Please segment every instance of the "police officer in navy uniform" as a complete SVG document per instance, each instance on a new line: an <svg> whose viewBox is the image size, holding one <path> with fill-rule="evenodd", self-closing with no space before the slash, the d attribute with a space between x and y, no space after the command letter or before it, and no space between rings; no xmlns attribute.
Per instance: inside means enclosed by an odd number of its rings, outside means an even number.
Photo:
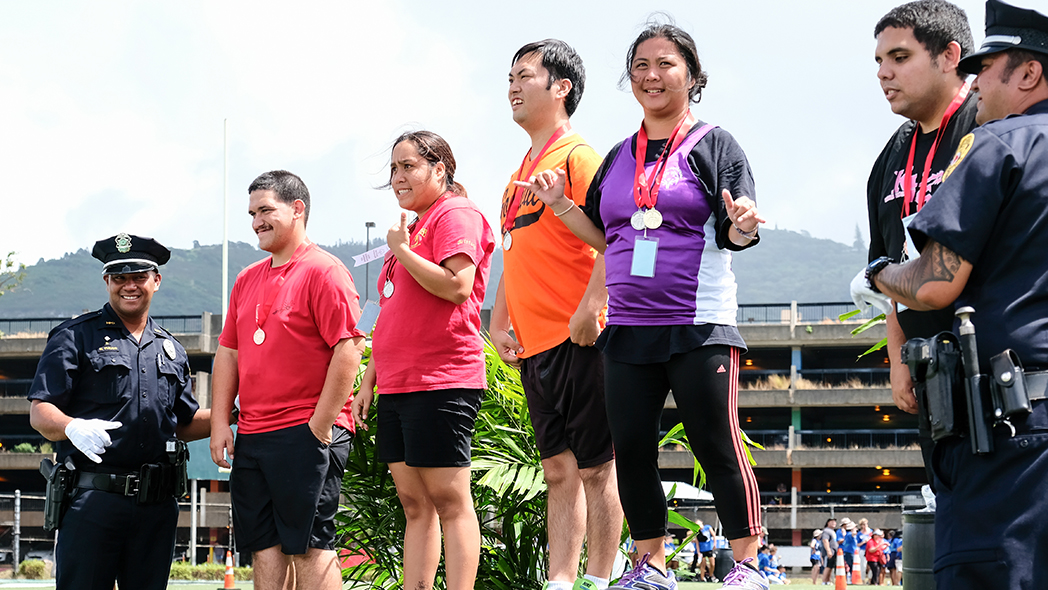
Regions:
<svg viewBox="0 0 1048 590"><path fill-rule="evenodd" d="M91 254L104 263L103 274L110 300L102 309L65 322L51 331L28 397L32 402L30 424L48 439L57 442L57 462L72 470L73 492L58 530L56 588L112 590L116 580L121 588L166 589L174 547L178 510L171 468L175 437L186 441L208 436L210 410L201 410L193 396L188 356L181 343L148 316L151 299L162 281L157 268L169 260L171 252L153 239L123 233L96 243Z"/></svg>
<svg viewBox="0 0 1048 590"><path fill-rule="evenodd" d="M970 440L954 436L937 441L933 456L937 487L935 580L938 589L1048 588L1048 568L1036 562L1048 553L1048 404L1045 400L1048 377L1048 15L988 0L986 37L979 51L961 60L959 68L978 75L971 88L979 93L977 122L982 126L963 138L945 175L946 180L908 228L921 257L900 266L881 259L869 264L870 288L916 310L971 306L974 312L980 373L989 373L989 358L1011 348L1023 363L1031 413L992 424L993 453L975 455Z"/></svg>

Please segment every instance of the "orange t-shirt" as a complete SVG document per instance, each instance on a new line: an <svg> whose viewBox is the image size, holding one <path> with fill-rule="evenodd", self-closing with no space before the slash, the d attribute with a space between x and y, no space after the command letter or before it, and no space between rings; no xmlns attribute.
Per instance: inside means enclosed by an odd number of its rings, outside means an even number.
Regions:
<svg viewBox="0 0 1048 590"><path fill-rule="evenodd" d="M514 221L511 247L503 253L503 277L507 306L516 337L525 350L521 357L526 358L555 347L570 337L569 320L578 307L589 281L597 253L573 234L530 190L521 189L521 203ZM589 184L603 159L578 135L572 132L557 140L546 152L535 168L535 173L550 169L563 168L567 173L565 195L580 206L584 205ZM527 174L532 162L529 157L511 177L503 196L500 230L504 229L506 216L516 188L512 181ZM605 321L606 311L601 312L601 326Z"/></svg>

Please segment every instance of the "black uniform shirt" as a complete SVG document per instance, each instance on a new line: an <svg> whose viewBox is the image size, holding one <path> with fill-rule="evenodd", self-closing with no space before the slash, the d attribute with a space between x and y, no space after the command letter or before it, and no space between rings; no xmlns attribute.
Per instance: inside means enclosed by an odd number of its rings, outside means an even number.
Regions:
<svg viewBox="0 0 1048 590"><path fill-rule="evenodd" d="M124 472L136 470L143 464L165 461L165 442L173 438L176 425L189 423L199 406L193 397L188 358L185 349L173 336L149 318L139 343L135 341L110 306L106 304L104 308L62 323L51 331L28 396L29 400L39 400L53 404L70 417L122 422L121 428L108 431L113 442L102 455L102 463L96 466L66 439L57 444L57 458L60 463L71 454L78 467L89 471Z"/></svg>
<svg viewBox="0 0 1048 590"><path fill-rule="evenodd" d="M1025 365L1048 369L1048 101L1042 101L1021 114L985 124L963 139L943 184L910 225L910 232L917 247L922 250L929 239L934 240L973 264L972 274L956 303L956 307L971 306L977 311L972 318L975 325L981 370L988 370L988 358L1008 348L1015 350Z"/></svg>
<svg viewBox="0 0 1048 590"><path fill-rule="evenodd" d="M918 123L908 120L896 132L879 155L871 171L867 186L867 193L870 234L869 262L884 255L901 262L905 236L902 222L906 165L914 134L920 131ZM925 205L930 203L941 185L943 176L962 137L974 129L978 94L970 93L951 118L944 130L930 168ZM953 327L953 309L923 312L908 310L899 313L898 320L906 338L926 338ZM913 167L912 179L918 185L913 188L909 213L917 212L917 195L927 157L937 132L918 135Z"/></svg>

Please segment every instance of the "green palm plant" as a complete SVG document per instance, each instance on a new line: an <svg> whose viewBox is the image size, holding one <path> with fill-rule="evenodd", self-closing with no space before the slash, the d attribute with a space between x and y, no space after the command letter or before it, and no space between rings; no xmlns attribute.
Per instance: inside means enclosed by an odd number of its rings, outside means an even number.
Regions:
<svg viewBox="0 0 1048 590"><path fill-rule="evenodd" d="M476 588L501 590L540 588L547 568L546 545L546 491L539 454L534 445L534 435L518 373L501 361L490 342L485 342L487 389L477 418L472 447L473 496L481 526L482 548ZM339 547L364 552L369 560L344 570L344 579L369 582L375 588L401 588L403 537L405 520L388 467L376 461L375 426L378 413L373 410L368 420L369 430L359 429L345 472L343 490L346 502L336 517L339 533ZM443 563L438 571L435 588L444 587ZM370 355L368 350L361 371Z"/></svg>

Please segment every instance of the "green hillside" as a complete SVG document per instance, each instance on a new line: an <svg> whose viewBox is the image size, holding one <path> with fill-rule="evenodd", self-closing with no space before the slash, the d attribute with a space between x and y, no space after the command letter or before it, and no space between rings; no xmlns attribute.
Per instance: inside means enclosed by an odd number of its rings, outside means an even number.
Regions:
<svg viewBox="0 0 1048 590"><path fill-rule="evenodd" d="M865 250L787 230L761 229L762 241L757 247L734 255L734 268L739 284L739 303L824 302L848 300L848 282L866 262ZM28 267L25 280L17 289L0 297L0 318L49 317L68 317L99 307L107 300L99 263L82 249L57 259L43 261ZM196 246L190 249L173 249L171 261L162 269L163 279L161 290L153 300L152 313L156 315L196 315L206 311L221 313L221 245ZM365 291L365 267L354 268L352 258L365 250L363 242L349 242L323 247L337 256L349 267L362 298ZM244 267L267 256L254 245L234 241L230 246L230 285ZM484 307L489 308L493 302L497 281L502 269L501 251L497 251L493 261L490 284ZM370 298L377 300L376 284L382 263L375 261L370 264ZM382 243L375 239L373 247Z"/></svg>

